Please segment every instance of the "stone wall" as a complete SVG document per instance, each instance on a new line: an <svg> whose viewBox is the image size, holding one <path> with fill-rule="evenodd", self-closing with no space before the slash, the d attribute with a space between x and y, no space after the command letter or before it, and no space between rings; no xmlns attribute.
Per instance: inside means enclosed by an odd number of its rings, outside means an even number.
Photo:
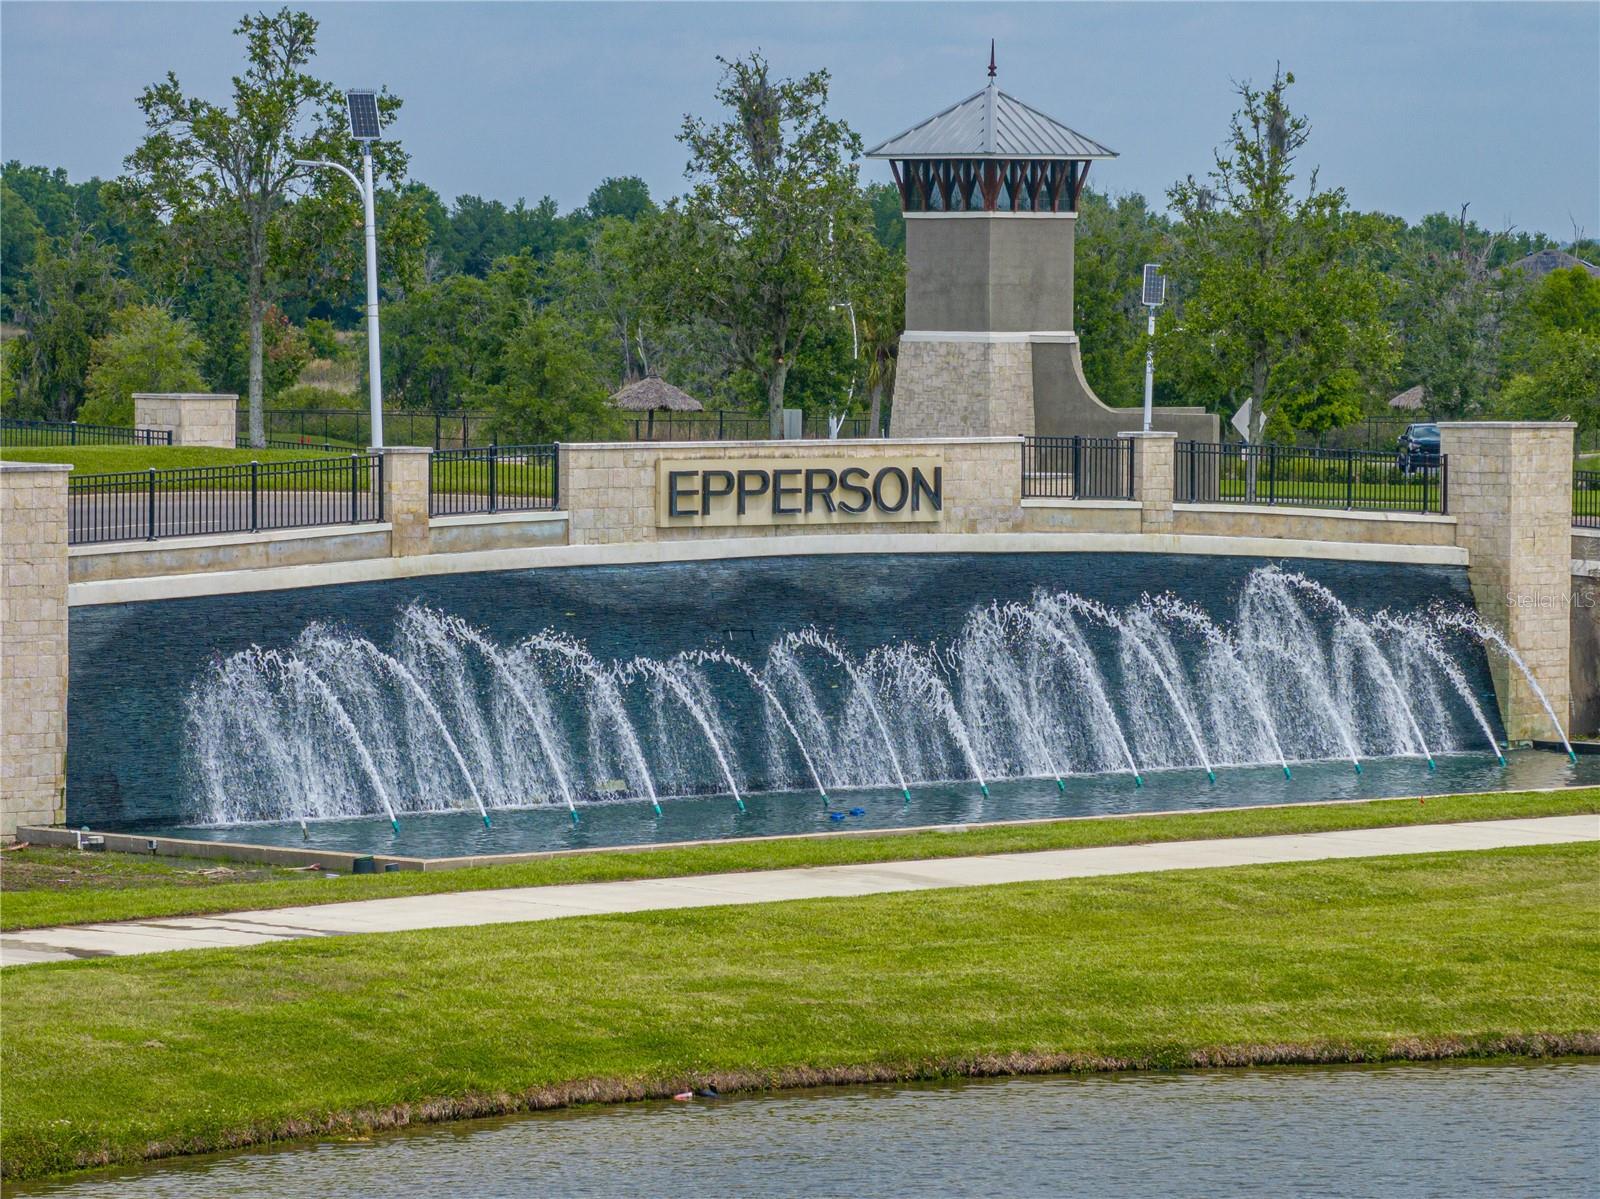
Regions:
<svg viewBox="0 0 1600 1199"><path fill-rule="evenodd" d="M133 397L135 408L135 427L169 430L173 433L172 444L176 446L196 446L234 448L236 444L236 418L238 395L229 393L135 393Z"/></svg>
<svg viewBox="0 0 1600 1199"><path fill-rule="evenodd" d="M1448 456L1450 513L1457 519L1457 544L1470 552L1469 576L1478 613L1503 632L1529 668L1558 715L1570 712L1571 574L1571 485L1575 427L1572 423L1496 422L1442 422L1442 452ZM1502 720L1512 741L1554 737L1555 730L1522 673L1491 652L1490 658Z"/></svg>
<svg viewBox="0 0 1600 1199"><path fill-rule="evenodd" d="M870 533L903 532L982 533L1015 531L1020 520L1020 441L1010 438L766 442L676 443L606 443L562 445L560 467L562 502L570 515L570 544L585 545L715 538L804 536L809 533ZM805 525L657 528L657 461L674 459L698 462L757 458L774 463L820 458L861 460L865 465L886 458L935 458L943 463L943 518L933 525L879 521Z"/></svg>
<svg viewBox="0 0 1600 1199"><path fill-rule="evenodd" d="M1346 511L1233 504L1175 504L1173 532L1184 535L1281 538L1388 545L1452 546L1456 544L1456 522L1453 516L1401 513Z"/></svg>
<svg viewBox="0 0 1600 1199"><path fill-rule="evenodd" d="M979 437L1031 435L1035 428L1031 344L1024 338L948 335L908 332L901 337L896 369L895 395L891 415L891 433L894 438Z"/></svg>
<svg viewBox="0 0 1600 1199"><path fill-rule="evenodd" d="M18 824L53 824L64 820L67 685L68 681L67 465L2 462L0 466L0 841L12 841Z"/></svg>

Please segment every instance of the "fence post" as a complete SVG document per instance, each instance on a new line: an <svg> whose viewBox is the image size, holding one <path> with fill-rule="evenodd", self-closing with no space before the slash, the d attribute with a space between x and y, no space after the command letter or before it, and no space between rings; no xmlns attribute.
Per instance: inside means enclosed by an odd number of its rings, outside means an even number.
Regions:
<svg viewBox="0 0 1600 1199"><path fill-rule="evenodd" d="M359 455L353 452L351 456L350 479L350 499L351 503L350 516L351 523L357 523L359 516L358 493Z"/></svg>
<svg viewBox="0 0 1600 1199"><path fill-rule="evenodd" d="M1277 448L1276 443L1270 443L1268 447L1268 505L1275 504L1276 494L1275 484L1276 480L1276 466Z"/></svg>
<svg viewBox="0 0 1600 1199"><path fill-rule="evenodd" d="M1448 454L1441 454L1440 459L1440 514L1448 514L1449 508L1448 483Z"/></svg>
<svg viewBox="0 0 1600 1199"><path fill-rule="evenodd" d="M77 445L77 430L78 422L74 420L70 422L69 437L69 445Z"/></svg>
<svg viewBox="0 0 1600 1199"><path fill-rule="evenodd" d="M489 447L488 468L489 500L488 512L493 513L497 512L497 501L498 497L497 484L498 442L491 442Z"/></svg>
<svg viewBox="0 0 1600 1199"><path fill-rule="evenodd" d="M560 510L560 442L552 443L551 458L551 510Z"/></svg>
<svg viewBox="0 0 1600 1199"><path fill-rule="evenodd" d="M1070 462L1071 478L1068 485L1067 494L1074 498L1082 498L1082 454L1081 435L1073 435Z"/></svg>
<svg viewBox="0 0 1600 1199"><path fill-rule="evenodd" d="M252 460L250 464L251 470L250 511L250 532L258 531L259 465L258 461Z"/></svg>
<svg viewBox="0 0 1600 1199"><path fill-rule="evenodd" d="M1356 450L1350 450L1346 452L1347 462L1347 481L1346 510L1354 509L1355 473Z"/></svg>
<svg viewBox="0 0 1600 1199"><path fill-rule="evenodd" d="M1198 501L1197 485L1198 479L1197 467L1199 455L1199 444L1197 440L1192 439L1187 442L1189 459L1189 479L1188 502L1194 503ZM1219 472L1220 470L1220 454L1219 456Z"/></svg>
<svg viewBox="0 0 1600 1199"><path fill-rule="evenodd" d="M149 467L147 477L148 482L147 491L147 540L156 540L156 468Z"/></svg>

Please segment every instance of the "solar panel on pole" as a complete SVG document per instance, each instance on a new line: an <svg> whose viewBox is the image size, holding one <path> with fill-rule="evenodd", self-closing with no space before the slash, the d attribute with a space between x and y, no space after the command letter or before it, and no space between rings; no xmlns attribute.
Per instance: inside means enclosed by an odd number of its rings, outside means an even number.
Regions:
<svg viewBox="0 0 1600 1199"><path fill-rule="evenodd" d="M1157 307L1164 304L1166 280L1160 273L1160 264L1146 264L1143 269L1143 305L1150 307Z"/></svg>
<svg viewBox="0 0 1600 1199"><path fill-rule="evenodd" d="M380 123L375 92L370 90L352 90L347 92L347 102L352 136L359 141L371 141L380 139Z"/></svg>

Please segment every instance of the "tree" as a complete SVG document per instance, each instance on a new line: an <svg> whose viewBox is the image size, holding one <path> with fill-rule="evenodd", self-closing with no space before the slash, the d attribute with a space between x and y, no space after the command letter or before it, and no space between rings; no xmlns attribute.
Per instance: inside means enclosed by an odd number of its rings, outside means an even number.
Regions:
<svg viewBox="0 0 1600 1199"><path fill-rule="evenodd" d="M868 427L870 436L880 436L883 427L884 401L893 397L899 340L905 326L906 261L903 249L881 248L873 255L860 290L857 309L863 364L863 382L868 395Z"/></svg>
<svg viewBox="0 0 1600 1199"><path fill-rule="evenodd" d="M829 304L845 296L853 268L872 235L871 212L856 186L860 140L845 123L826 116L829 73L817 70L797 80L772 80L766 60L757 52L738 60L719 59L725 70L716 96L729 115L718 124L686 116L680 138L689 149L690 192L671 207L663 224L660 263L672 278L671 300L680 319L708 318L726 333L736 363L761 381L773 437L780 436L786 382L797 352L831 314Z"/></svg>
<svg viewBox="0 0 1600 1199"><path fill-rule="evenodd" d="M15 367L18 410L62 421L74 419L83 398L84 381L94 341L110 329L112 313L135 297L136 290L119 269L114 251L82 230L40 251L34 259L26 298L13 314L26 333Z"/></svg>
<svg viewBox="0 0 1600 1199"><path fill-rule="evenodd" d="M197 366L204 349L192 326L156 305L133 305L114 313L109 331L93 343L86 380L87 399L80 412L81 419L92 423L131 426L134 418L134 392L199 392L206 388Z"/></svg>
<svg viewBox="0 0 1600 1199"><path fill-rule="evenodd" d="M1551 272L1528 290L1507 321L1505 365L1509 376L1500 395L1500 408L1505 415L1523 419L1575 419L1586 431L1600 425L1600 281L1581 265Z"/></svg>
<svg viewBox="0 0 1600 1199"><path fill-rule="evenodd" d="M1237 89L1244 105L1232 118L1228 148L1217 152L1208 184L1189 177L1169 190L1170 202L1180 215L1172 273L1178 302L1164 314L1160 352L1192 395L1204 398L1213 409L1251 400L1251 440L1257 442L1287 400L1307 425L1327 425L1319 410L1331 400L1346 412L1348 370L1372 385L1388 383L1394 354L1383 308L1387 285L1374 260L1385 241L1381 221L1349 211L1342 189L1320 190L1313 170L1304 199L1291 196L1294 162L1309 137L1308 121L1290 112L1283 97L1294 76L1279 70L1265 91L1244 83Z"/></svg>
<svg viewBox="0 0 1600 1199"><path fill-rule="evenodd" d="M622 416L608 404L609 393L581 336L550 310L529 310L507 341L504 360L504 382L490 397L497 437L520 442L545 442L578 438L597 439L615 435L621 428Z"/></svg>
<svg viewBox="0 0 1600 1199"><path fill-rule="evenodd" d="M1079 335L1085 376L1095 393L1110 406L1132 406L1142 403L1148 313L1141 303L1143 265L1164 260L1168 234L1165 221L1149 209L1142 195L1134 193L1113 198L1087 190L1080 196L1076 221L1074 281L1074 328ZM1157 373L1158 386L1164 393L1170 389L1165 368Z"/></svg>
<svg viewBox="0 0 1600 1199"><path fill-rule="evenodd" d="M657 210L650 196L647 184L638 176L606 177L590 194L585 209L587 217L594 221L616 218L634 221Z"/></svg>
<svg viewBox="0 0 1600 1199"><path fill-rule="evenodd" d="M186 95L174 73L146 89L138 101L149 131L143 143L125 160L126 173L115 194L162 244L157 251L176 267L223 262L243 276L248 335L248 385L251 443L264 444L263 381L266 317L290 280L325 285L351 276L360 250L350 231L360 225L360 199L346 182L296 160L357 161L357 148L346 127L341 93L304 70L314 58L318 22L306 13L285 9L244 17L234 31L245 41L247 65L234 79L231 108ZM395 142L384 140L373 144L376 173L398 184L406 161ZM378 98L379 113L390 118L401 102L384 92Z"/></svg>
<svg viewBox="0 0 1600 1199"><path fill-rule="evenodd" d="M1433 417L1460 417L1475 414L1488 403L1498 377L1502 318L1508 296L1517 281L1491 269L1511 231L1490 236L1467 218L1465 204L1453 222L1454 240L1446 239L1446 214L1433 214L1400 235L1396 261L1389 273L1397 285L1389 313L1397 332L1399 351L1399 381L1403 386L1422 385L1427 399L1427 410Z"/></svg>

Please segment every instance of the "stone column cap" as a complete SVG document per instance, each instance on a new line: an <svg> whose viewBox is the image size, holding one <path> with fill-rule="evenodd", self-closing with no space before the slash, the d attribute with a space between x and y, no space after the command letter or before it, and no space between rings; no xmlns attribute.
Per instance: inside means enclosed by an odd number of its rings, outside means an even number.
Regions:
<svg viewBox="0 0 1600 1199"><path fill-rule="evenodd" d="M1577 423L1572 421L1440 421L1435 423L1441 428L1531 429L1577 429Z"/></svg>
<svg viewBox="0 0 1600 1199"><path fill-rule="evenodd" d="M1144 431L1124 431L1117 434L1118 438L1171 438L1176 439L1178 435L1176 432L1156 431Z"/></svg>
<svg viewBox="0 0 1600 1199"><path fill-rule="evenodd" d="M433 454L433 448L429 446L392 446L368 447L366 452L372 454Z"/></svg>
<svg viewBox="0 0 1600 1199"><path fill-rule="evenodd" d="M73 464L23 461L0 460L0 473L64 472L71 472L74 468Z"/></svg>
<svg viewBox="0 0 1600 1199"><path fill-rule="evenodd" d="M146 399L183 400L189 401L200 400L237 401L239 397L238 393L166 393L134 392L131 397L135 399Z"/></svg>

